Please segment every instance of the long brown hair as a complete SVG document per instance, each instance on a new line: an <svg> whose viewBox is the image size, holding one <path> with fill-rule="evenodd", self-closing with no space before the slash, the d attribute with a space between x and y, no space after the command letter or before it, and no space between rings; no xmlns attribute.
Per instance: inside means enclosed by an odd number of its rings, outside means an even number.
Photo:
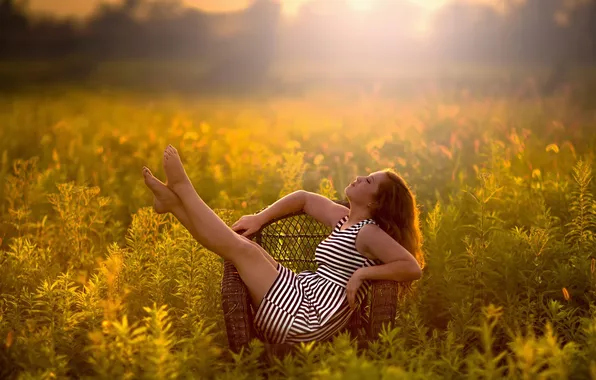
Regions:
<svg viewBox="0 0 596 380"><path fill-rule="evenodd" d="M422 235L419 224L419 212L417 205L415 196L408 186L405 180L392 169L383 169L389 179L380 183L374 202L371 206L371 216L376 221L380 228L388 234L414 256L422 269L425 264L424 256L421 248L422 244Z"/></svg>

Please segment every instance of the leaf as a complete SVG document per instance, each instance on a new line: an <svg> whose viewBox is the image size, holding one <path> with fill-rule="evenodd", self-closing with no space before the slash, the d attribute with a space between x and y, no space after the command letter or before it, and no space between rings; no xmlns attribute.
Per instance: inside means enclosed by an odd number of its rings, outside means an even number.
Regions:
<svg viewBox="0 0 596 380"><path fill-rule="evenodd" d="M547 152L551 151L555 153L559 153L559 148L557 144L549 144L546 148L546 152Z"/></svg>

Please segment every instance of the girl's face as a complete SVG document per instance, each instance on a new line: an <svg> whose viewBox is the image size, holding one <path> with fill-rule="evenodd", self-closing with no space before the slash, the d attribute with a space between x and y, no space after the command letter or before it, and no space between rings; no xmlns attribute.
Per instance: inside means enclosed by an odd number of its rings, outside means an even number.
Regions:
<svg viewBox="0 0 596 380"><path fill-rule="evenodd" d="M359 176L349 185L345 189L345 193L349 200L354 204L367 205L375 201L375 195L378 191L379 185L383 181L387 180L387 175L383 172L374 172L367 176Z"/></svg>

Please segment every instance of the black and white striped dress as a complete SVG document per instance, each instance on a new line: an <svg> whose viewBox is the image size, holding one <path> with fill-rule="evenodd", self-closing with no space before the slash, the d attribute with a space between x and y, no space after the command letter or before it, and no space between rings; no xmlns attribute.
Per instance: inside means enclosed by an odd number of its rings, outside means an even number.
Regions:
<svg viewBox="0 0 596 380"><path fill-rule="evenodd" d="M380 260L372 260L362 255L356 250L355 243L358 232L365 224L376 224L373 219L364 220L342 231L341 227L348 219L347 215L339 221L330 235L317 246L314 257L318 266L316 271L303 271L298 274L278 263L278 276L264 297L255 315L254 324L256 329L267 342L274 343L296 343L302 341L322 340L328 338L347 324L353 311L349 306L347 299L346 286L349 279L358 268L381 264ZM356 296L356 305L361 303L370 287L370 281L364 281Z"/></svg>

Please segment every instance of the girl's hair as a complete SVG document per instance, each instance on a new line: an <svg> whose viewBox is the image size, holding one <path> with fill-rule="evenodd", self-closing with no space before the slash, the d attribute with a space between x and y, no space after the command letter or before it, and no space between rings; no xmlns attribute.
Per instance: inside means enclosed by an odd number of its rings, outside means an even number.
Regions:
<svg viewBox="0 0 596 380"><path fill-rule="evenodd" d="M422 243L422 235L419 224L419 212L416 201L415 196L407 185L404 179L391 169L382 170L387 174L388 180L380 182L375 201L371 207L372 217L382 229L414 256L422 269L426 265L421 247Z"/></svg>

